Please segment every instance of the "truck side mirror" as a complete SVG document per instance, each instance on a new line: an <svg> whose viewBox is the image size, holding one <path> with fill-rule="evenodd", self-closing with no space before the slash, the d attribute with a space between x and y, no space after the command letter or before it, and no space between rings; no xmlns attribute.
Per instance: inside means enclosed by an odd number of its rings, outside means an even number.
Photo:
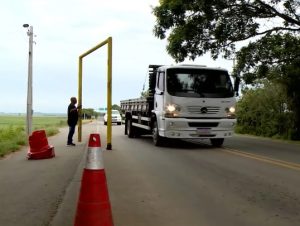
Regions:
<svg viewBox="0 0 300 226"><path fill-rule="evenodd" d="M238 95L239 97L239 91L240 77L236 77L234 83L234 91L237 97Z"/></svg>

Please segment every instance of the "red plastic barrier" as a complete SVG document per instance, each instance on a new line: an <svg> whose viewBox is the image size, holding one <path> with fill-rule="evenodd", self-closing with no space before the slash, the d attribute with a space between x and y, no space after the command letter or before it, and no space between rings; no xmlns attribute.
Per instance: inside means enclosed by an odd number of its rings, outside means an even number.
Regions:
<svg viewBox="0 0 300 226"><path fill-rule="evenodd" d="M53 146L48 144L48 141L46 135L45 130L37 130L36 132L35 130L29 138L29 145L30 147L27 154L27 158L30 159L42 159L51 158L55 156L54 148Z"/></svg>

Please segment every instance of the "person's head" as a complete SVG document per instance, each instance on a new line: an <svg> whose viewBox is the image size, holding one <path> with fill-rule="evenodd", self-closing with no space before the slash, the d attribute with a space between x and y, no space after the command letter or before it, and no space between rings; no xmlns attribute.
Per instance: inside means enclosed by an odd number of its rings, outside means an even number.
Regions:
<svg viewBox="0 0 300 226"><path fill-rule="evenodd" d="M70 100L72 104L76 104L77 102L77 101L76 97L71 97Z"/></svg>

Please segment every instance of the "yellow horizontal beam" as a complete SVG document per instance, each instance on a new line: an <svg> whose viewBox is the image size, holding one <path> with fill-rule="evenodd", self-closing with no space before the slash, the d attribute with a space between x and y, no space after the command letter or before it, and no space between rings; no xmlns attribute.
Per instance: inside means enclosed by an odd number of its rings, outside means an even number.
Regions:
<svg viewBox="0 0 300 226"><path fill-rule="evenodd" d="M109 38L104 41L100 43L86 52L79 56L79 58L82 58L86 56L95 51L109 42Z"/></svg>

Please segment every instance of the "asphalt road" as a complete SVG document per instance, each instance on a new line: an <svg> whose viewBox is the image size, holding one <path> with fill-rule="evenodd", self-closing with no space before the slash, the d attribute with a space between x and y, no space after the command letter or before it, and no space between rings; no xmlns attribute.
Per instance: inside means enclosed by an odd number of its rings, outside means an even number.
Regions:
<svg viewBox="0 0 300 226"><path fill-rule="evenodd" d="M80 184L80 178L76 177L76 172L80 170L80 166L86 149L86 141L90 132L96 131L95 126L85 125L83 136L85 142L80 143L75 147L70 147L66 146L67 128L63 128L58 135L48 138L48 143L54 145L56 157L51 159L37 160L27 160L26 156L28 148L24 147L20 151L11 154L0 160L0 226L40 226L49 225L57 214L59 208L68 194L74 196L66 205L67 210L64 214L67 219L71 222L70 225L72 225L74 208L78 194L78 187ZM73 186L75 183L77 186Z"/></svg>
<svg viewBox="0 0 300 226"><path fill-rule="evenodd" d="M300 226L300 146L291 144L243 136L237 136L226 141L223 148L212 148L209 143L200 141L191 143L184 141L174 141L163 147L154 147L150 137L145 137L130 139L124 135L124 126L113 126L112 151L104 151L104 161L114 220L116 226L226 226L240 225L287 226ZM30 226L39 225L50 225L65 226L73 224L86 146L84 142L73 148L65 146L65 136L66 128L60 134L48 140L55 145L57 157L53 159L36 161L29 161L25 159L26 149L0 160L0 202L1 208L0 225L11 226L26 225ZM106 128L103 123L95 122L84 126L84 141L90 132L100 132L103 150L106 146Z"/></svg>
<svg viewBox="0 0 300 226"><path fill-rule="evenodd" d="M168 147L159 148L152 145L151 138L144 138L130 139L123 135L123 131L117 130L114 139L118 139L113 152L106 156L106 163L112 203L116 225L132 226L145 225L183 226L187 225L192 226L226 226L241 225L245 226L262 225L267 226L300 225L300 146L266 140L240 136L227 140L223 148L213 148L205 142L196 144L184 142L171 142Z"/></svg>

